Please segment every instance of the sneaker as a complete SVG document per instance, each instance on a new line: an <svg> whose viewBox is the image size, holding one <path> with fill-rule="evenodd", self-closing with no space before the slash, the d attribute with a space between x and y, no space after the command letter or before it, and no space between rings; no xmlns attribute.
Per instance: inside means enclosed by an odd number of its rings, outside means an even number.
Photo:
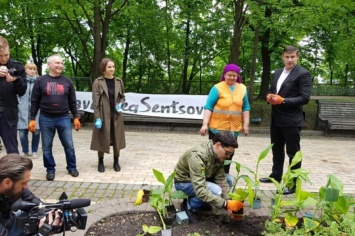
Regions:
<svg viewBox="0 0 355 236"><path fill-rule="evenodd" d="M22 156L30 157L30 154L28 153L22 153Z"/></svg>
<svg viewBox="0 0 355 236"><path fill-rule="evenodd" d="M181 206L181 211L185 211L189 219L190 224L191 223L195 223L199 221L197 216L190 210L189 211L188 206L187 199L185 198L182 203Z"/></svg>
<svg viewBox="0 0 355 236"><path fill-rule="evenodd" d="M35 159L37 159L39 157L37 153L38 152L33 152L32 154L32 158Z"/></svg>

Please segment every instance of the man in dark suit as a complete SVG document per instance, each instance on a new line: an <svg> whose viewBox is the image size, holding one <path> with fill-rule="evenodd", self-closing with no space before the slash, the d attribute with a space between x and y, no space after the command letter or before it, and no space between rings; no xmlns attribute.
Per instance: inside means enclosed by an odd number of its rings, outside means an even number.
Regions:
<svg viewBox="0 0 355 236"><path fill-rule="evenodd" d="M271 142L274 144L272 148L273 158L273 163L272 172L269 177L274 179L279 182L281 181L283 173L283 168L285 157L285 145L286 147L286 152L289 158L289 164L291 163L294 156L300 149L300 133L304 120L303 106L309 102L312 88L312 82L310 72L297 64L299 57L299 52L297 48L293 46L286 46L283 51L282 57L285 67L280 69L275 72L274 79L267 95L267 102L272 105L270 132ZM282 194L291 194L295 192L296 185L291 188L285 188ZM259 182L269 183L273 182L268 178L261 178ZM291 168L293 169L297 169L301 167L301 162Z"/></svg>

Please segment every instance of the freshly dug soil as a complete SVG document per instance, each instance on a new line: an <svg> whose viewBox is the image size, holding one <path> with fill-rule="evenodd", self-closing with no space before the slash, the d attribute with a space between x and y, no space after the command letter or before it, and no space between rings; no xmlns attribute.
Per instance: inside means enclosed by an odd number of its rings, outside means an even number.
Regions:
<svg viewBox="0 0 355 236"><path fill-rule="evenodd" d="M254 235L252 236L260 235L264 230L264 222L268 219L267 217L251 216L245 216L243 220L239 221L232 221L229 223L222 223L221 216L213 215L199 215L199 222L192 224L179 225L176 221L171 227L173 236L187 236L188 234L199 233L195 235L206 236L243 236ZM109 236L113 235L124 236L135 236L140 233L143 233L142 226L144 224L151 226L162 226L159 217L157 213L137 213L133 214L115 215L105 218L98 222L88 229L86 236ZM155 235L161 235L160 231Z"/></svg>

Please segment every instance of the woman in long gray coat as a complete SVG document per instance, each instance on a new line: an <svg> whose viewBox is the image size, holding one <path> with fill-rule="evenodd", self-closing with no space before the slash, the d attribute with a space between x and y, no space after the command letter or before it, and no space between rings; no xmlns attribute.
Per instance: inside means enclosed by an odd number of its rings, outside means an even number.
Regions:
<svg viewBox="0 0 355 236"><path fill-rule="evenodd" d="M92 87L92 97L94 113L95 125L93 129L91 145L90 149L93 150L98 151L98 172L105 172L104 161L104 153L110 153L110 146L113 146L113 169L117 172L121 170L119 163L119 158L120 150L126 147L124 126L121 107L125 100L124 89L124 85L122 80L114 76L115 70L115 64L110 58L103 58L99 66L100 71L103 75L94 80Z"/></svg>

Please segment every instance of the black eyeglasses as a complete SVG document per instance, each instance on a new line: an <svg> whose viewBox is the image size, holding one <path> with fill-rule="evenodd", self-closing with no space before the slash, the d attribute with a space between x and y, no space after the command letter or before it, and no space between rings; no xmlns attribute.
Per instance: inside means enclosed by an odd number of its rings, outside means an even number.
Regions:
<svg viewBox="0 0 355 236"><path fill-rule="evenodd" d="M227 150L222 146L223 150L224 149L226 156L230 157L234 152L235 151L231 152Z"/></svg>

